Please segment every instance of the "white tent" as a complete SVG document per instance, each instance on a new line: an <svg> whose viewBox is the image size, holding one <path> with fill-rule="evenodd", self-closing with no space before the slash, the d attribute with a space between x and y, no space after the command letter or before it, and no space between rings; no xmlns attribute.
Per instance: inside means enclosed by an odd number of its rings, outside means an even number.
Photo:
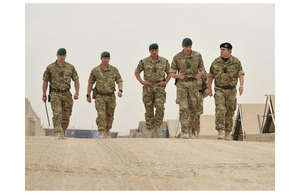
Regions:
<svg viewBox="0 0 300 195"><path fill-rule="evenodd" d="M181 133L181 125L179 121L180 120L167 120L167 137L173 138L177 138Z"/></svg>
<svg viewBox="0 0 300 195"><path fill-rule="evenodd" d="M266 95L266 101L264 113L262 123L262 133L275 133L275 95Z"/></svg>
<svg viewBox="0 0 300 195"><path fill-rule="evenodd" d="M39 117L35 112L31 106L30 102L26 97L25 99L25 136L44 136L45 134L45 133L41 125L41 121Z"/></svg>
<svg viewBox="0 0 300 195"><path fill-rule="evenodd" d="M262 134L260 119L261 115L262 117L264 113L265 104L238 104L238 108L236 118L233 129L233 139L236 140L257 141L273 141L274 139L274 135L267 135Z"/></svg>
<svg viewBox="0 0 300 195"><path fill-rule="evenodd" d="M198 132L198 138L212 139L216 139L217 137L217 131L215 129L215 115L201 115L200 120L200 132Z"/></svg>

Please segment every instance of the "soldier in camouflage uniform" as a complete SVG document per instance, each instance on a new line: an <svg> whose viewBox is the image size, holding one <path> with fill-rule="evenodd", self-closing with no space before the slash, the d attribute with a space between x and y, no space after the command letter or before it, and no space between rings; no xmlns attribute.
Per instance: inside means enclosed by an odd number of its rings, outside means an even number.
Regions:
<svg viewBox="0 0 300 195"><path fill-rule="evenodd" d="M197 79L196 81L199 88L199 102L197 115L198 121L198 127L197 131L192 131L190 128L189 133L189 137L193 139L198 138L198 136L200 132L200 118L202 113L203 115L203 102L205 97L207 97L208 96L204 94L204 91L208 88L206 87L207 83L207 74L205 71L204 74L201 75L201 78ZM179 104L179 101L176 96L176 104ZM177 80L176 78L175 85L177 85L178 78Z"/></svg>
<svg viewBox="0 0 300 195"><path fill-rule="evenodd" d="M166 101L166 95L165 88L170 79L169 71L170 67L168 60L158 55L159 49L158 51L158 46L155 42L149 46L150 56L141 60L140 61L135 71L135 75L137 79L143 86L143 100L146 112L145 115L146 124L147 132L145 131L146 137L159 137L159 133L158 131L163 121L164 113L164 109L165 111L164 105ZM141 79L140 74L144 70L144 80ZM154 106L155 108L155 116L154 113Z"/></svg>
<svg viewBox="0 0 300 195"><path fill-rule="evenodd" d="M93 85L96 82L95 88L93 90L93 97L95 100L95 105L98 115L96 119L96 123L98 128L99 134L99 139L103 139L105 134L105 138L111 138L110 131L112 127L113 122L114 118L114 113L116 105L115 88L115 83L117 83L119 91L118 90L118 95L121 99L123 91L123 81L119 72L117 68L109 64L110 58L110 52L104 51L101 55L101 59L102 63L94 68L93 69L90 74L88 82L87 97L87 101L91 104L91 93Z"/></svg>
<svg viewBox="0 0 300 195"><path fill-rule="evenodd" d="M240 63L239 59L231 55L232 49L232 45L228 42L220 44L221 56L215 59L210 67L210 71L208 75L208 88L205 92L206 95L212 95L212 91L211 87L213 78L215 81L215 92L214 96L215 100L215 127L218 132L218 139L231 140L231 132L233 124L233 118L237 103L236 96L237 91L236 88L239 77L240 81L239 91L240 95L243 93L244 75L245 74L242 68L241 61ZM223 135L225 130L225 136Z"/></svg>
<svg viewBox="0 0 300 195"><path fill-rule="evenodd" d="M58 139L64 139L66 136L66 130L69 124L70 118L72 112L73 102L72 95L70 91L71 85L71 78L74 82L75 87L75 91L74 99L77 100L79 95L79 78L75 67L71 64L65 61L66 55L66 51L64 48L60 48L57 52L57 60L53 63L47 66L46 70L43 75L43 95L42 99L45 103L47 101L46 90L47 92L48 82L50 82L50 100L51 106L53 113L53 124L55 133Z"/></svg>
<svg viewBox="0 0 300 195"><path fill-rule="evenodd" d="M205 70L201 54L197 52L192 50L192 40L186 37L182 42L183 50L174 56L172 64L170 73L173 78L178 79L177 86L177 101L179 104L180 120L182 132L182 139L189 139L189 131L196 132L199 119L197 116L197 111L198 113L201 98L199 92L199 86L197 81L205 72Z"/></svg>

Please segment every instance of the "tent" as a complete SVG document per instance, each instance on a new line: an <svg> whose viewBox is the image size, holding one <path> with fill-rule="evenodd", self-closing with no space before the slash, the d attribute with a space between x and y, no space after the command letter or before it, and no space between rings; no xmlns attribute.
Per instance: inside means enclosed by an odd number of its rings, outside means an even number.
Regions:
<svg viewBox="0 0 300 195"><path fill-rule="evenodd" d="M261 128L262 129L260 121L260 117L263 116L264 112L265 105L263 104L238 104L238 108L236 117L233 128L233 139L236 140L257 141L272 141L275 137L272 135L264 135L263 136Z"/></svg>
<svg viewBox="0 0 300 195"><path fill-rule="evenodd" d="M180 136L181 132L181 125L179 121L180 120L167 120L167 129L166 127L167 133L167 137L174 138L178 138L176 137Z"/></svg>
<svg viewBox="0 0 300 195"><path fill-rule="evenodd" d="M275 133L275 95L266 95L266 101L265 108L263 116L262 125L262 133Z"/></svg>
<svg viewBox="0 0 300 195"><path fill-rule="evenodd" d="M27 99L29 98L25 98L25 136L44 136L45 134L45 133L41 125L41 120L34 110L33 109L29 100Z"/></svg>
<svg viewBox="0 0 300 195"><path fill-rule="evenodd" d="M201 115L200 120L200 132L198 134L198 138L213 139L217 139L217 131L215 129L215 115Z"/></svg>

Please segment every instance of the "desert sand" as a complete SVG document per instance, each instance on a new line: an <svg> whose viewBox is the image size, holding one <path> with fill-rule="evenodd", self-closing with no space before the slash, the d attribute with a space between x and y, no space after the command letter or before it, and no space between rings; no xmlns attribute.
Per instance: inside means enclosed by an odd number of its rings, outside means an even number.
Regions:
<svg viewBox="0 0 300 195"><path fill-rule="evenodd" d="M134 139L126 138L109 139L105 140L68 138L67 140L58 140L52 137L40 136L26 136L25 141L25 190L103 190L107 191L114 190L226 190L275 190L275 142L250 142L197 139L152 139L138 138Z"/></svg>

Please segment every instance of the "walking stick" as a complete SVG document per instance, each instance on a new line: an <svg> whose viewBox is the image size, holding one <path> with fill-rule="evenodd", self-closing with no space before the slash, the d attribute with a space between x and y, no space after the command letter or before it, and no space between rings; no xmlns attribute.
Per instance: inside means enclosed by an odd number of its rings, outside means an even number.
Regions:
<svg viewBox="0 0 300 195"><path fill-rule="evenodd" d="M43 103L45 103L45 107L48 121L48 129L50 127L50 123L49 119L48 112L46 104L46 102Z"/></svg>

